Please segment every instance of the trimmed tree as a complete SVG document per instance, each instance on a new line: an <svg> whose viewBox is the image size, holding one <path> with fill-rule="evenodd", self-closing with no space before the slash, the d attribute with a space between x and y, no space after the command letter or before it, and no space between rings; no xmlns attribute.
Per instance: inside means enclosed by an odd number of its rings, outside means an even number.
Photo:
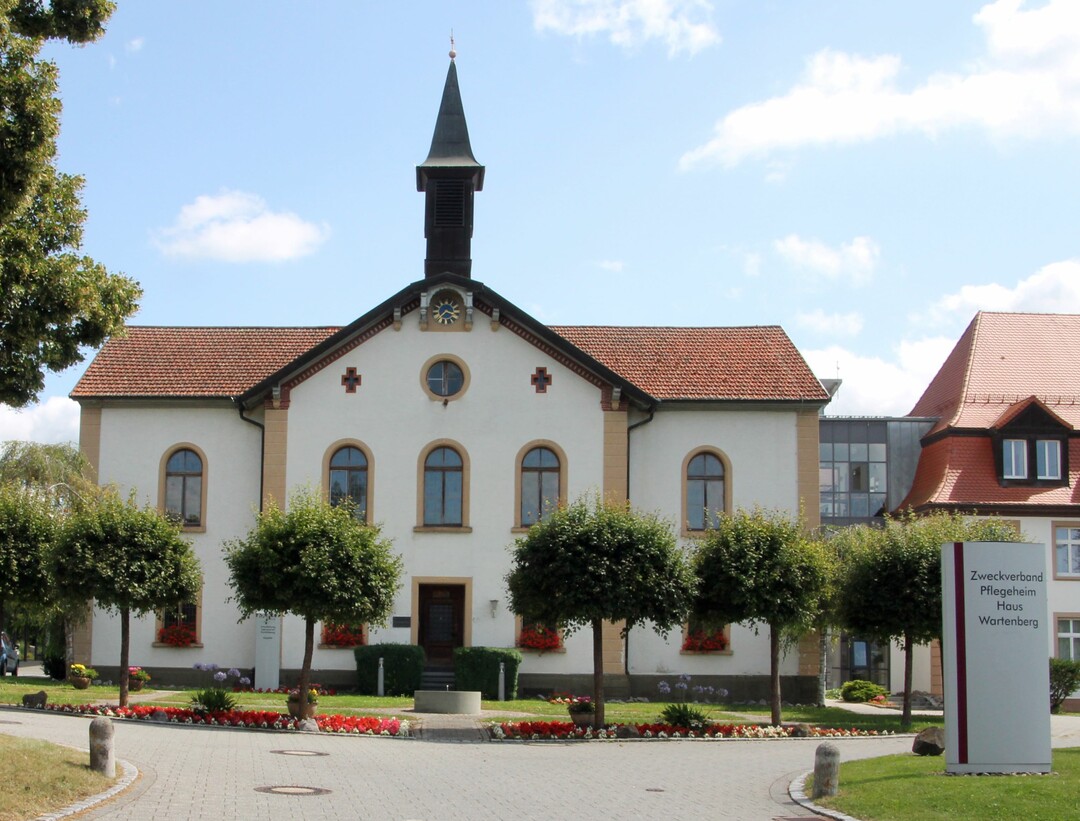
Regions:
<svg viewBox="0 0 1080 821"><path fill-rule="evenodd" d="M998 519L967 519L956 513L936 512L921 518L909 512L897 518L887 518L884 528L871 528L864 525L855 526L841 537L851 547L845 566L842 595L839 600L841 621L850 631L884 643L899 641L904 649L905 663L902 726L911 725L912 666L914 645L942 638L942 597L941 548L943 544L960 541L985 541L1014 542L1022 540L1013 526Z"/></svg>
<svg viewBox="0 0 1080 821"><path fill-rule="evenodd" d="M793 639L812 629L819 616L827 581L827 565L818 546L804 538L799 522L778 511L767 511L755 508L752 512L740 511L733 515L720 517L715 527L707 532L693 559L698 581L698 591L694 606L695 615L706 624L718 627L730 623L768 623L770 636L771 718L773 725L781 724L780 650L783 638Z"/></svg>
<svg viewBox="0 0 1080 821"><path fill-rule="evenodd" d="M48 568L56 595L67 602L86 602L93 599L100 608L119 615L121 624L120 671L120 706L127 706L131 615L141 616L196 597L201 587L200 565L189 543L181 537L179 527L154 507L139 507L131 497L126 502L113 491L105 491L92 503L73 513L65 524L55 547L49 555Z"/></svg>
<svg viewBox="0 0 1080 821"><path fill-rule="evenodd" d="M686 621L694 588L694 577L685 556L677 545L671 525L655 516L635 512L627 505L608 505L596 497L577 501L553 512L548 519L531 526L527 535L515 541L512 568L506 577L512 611L522 618L561 628L568 636L581 627L591 627L593 639L593 697L596 727L604 725L603 647L603 622L623 622L622 637L635 626L648 622L663 635Z"/></svg>
<svg viewBox="0 0 1080 821"><path fill-rule="evenodd" d="M0 482L0 624L9 629L7 608L10 604L39 607L50 593L45 570L45 558L56 537L57 527L53 508L45 497L22 485L11 482Z"/></svg>
<svg viewBox="0 0 1080 821"><path fill-rule="evenodd" d="M391 541L380 538L379 528L358 520L348 505L333 506L319 494L307 491L294 494L285 512L271 502L245 539L227 543L225 560L230 572L230 583L243 620L255 614L285 615L291 612L305 620L305 648L298 690L301 715L307 710L315 622L384 624L390 615L402 572L402 561L391 552Z"/></svg>

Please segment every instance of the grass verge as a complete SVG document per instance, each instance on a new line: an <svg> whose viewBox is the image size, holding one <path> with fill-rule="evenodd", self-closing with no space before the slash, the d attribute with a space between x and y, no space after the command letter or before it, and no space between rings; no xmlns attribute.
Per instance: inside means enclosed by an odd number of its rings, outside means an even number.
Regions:
<svg viewBox="0 0 1080 821"><path fill-rule="evenodd" d="M12 821L35 818L107 789L113 781L89 769L87 753L37 740L5 737L0 748L0 783L3 787L0 803L0 821Z"/></svg>
<svg viewBox="0 0 1080 821"><path fill-rule="evenodd" d="M1006 821L1053 821L1080 817L1080 748L1054 750L1052 760L1053 774L1042 776L946 776L944 757L922 757L909 754L847 762L840 765L839 796L815 800L818 804L867 821Z"/></svg>

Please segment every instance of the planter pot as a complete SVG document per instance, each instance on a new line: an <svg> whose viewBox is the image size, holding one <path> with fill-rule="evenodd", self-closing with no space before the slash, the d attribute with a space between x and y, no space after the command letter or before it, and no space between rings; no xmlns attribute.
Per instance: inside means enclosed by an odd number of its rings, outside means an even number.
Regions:
<svg viewBox="0 0 1080 821"><path fill-rule="evenodd" d="M313 718L316 712L317 704L308 703L305 714L301 716L299 701L288 700L287 705L290 716L294 718Z"/></svg>
<svg viewBox="0 0 1080 821"><path fill-rule="evenodd" d="M129 692L137 692L142 690L144 686L145 682L141 680L129 680Z"/></svg>
<svg viewBox="0 0 1080 821"><path fill-rule="evenodd" d="M594 723L595 713L593 712L578 712L576 713L570 713L570 717L574 724L579 727L592 727Z"/></svg>
<svg viewBox="0 0 1080 821"><path fill-rule="evenodd" d="M84 690L90 686L91 680L89 677L79 676L69 676L68 680L75 689Z"/></svg>

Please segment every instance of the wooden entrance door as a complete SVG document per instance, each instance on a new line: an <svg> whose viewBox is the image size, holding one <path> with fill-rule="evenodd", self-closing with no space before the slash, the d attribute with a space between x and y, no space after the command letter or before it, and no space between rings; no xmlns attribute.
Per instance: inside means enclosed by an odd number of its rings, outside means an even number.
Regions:
<svg viewBox="0 0 1080 821"><path fill-rule="evenodd" d="M464 585L419 585L419 613L418 642L424 648L427 665L449 667L453 665L453 650L464 645Z"/></svg>

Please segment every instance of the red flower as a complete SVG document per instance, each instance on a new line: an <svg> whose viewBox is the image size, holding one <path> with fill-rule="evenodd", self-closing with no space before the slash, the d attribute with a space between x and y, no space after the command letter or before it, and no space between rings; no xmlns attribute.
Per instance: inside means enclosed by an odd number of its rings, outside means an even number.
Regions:
<svg viewBox="0 0 1080 821"><path fill-rule="evenodd" d="M522 625L517 643L519 647L538 650L554 650L562 647L562 639L559 631L548 628L542 625L532 624Z"/></svg>
<svg viewBox="0 0 1080 821"><path fill-rule="evenodd" d="M363 625L356 626L352 625L329 623L322 624L321 643L325 645L336 647L352 647L366 645L367 641L366 632Z"/></svg>
<svg viewBox="0 0 1080 821"><path fill-rule="evenodd" d="M194 629L186 625L180 624L162 628L159 632L158 638L159 642L176 647L186 647L195 643L196 637Z"/></svg>
<svg viewBox="0 0 1080 821"><path fill-rule="evenodd" d="M696 630L688 632L682 643L682 651L689 652L709 652L726 650L728 641L722 629L708 634L703 630Z"/></svg>

